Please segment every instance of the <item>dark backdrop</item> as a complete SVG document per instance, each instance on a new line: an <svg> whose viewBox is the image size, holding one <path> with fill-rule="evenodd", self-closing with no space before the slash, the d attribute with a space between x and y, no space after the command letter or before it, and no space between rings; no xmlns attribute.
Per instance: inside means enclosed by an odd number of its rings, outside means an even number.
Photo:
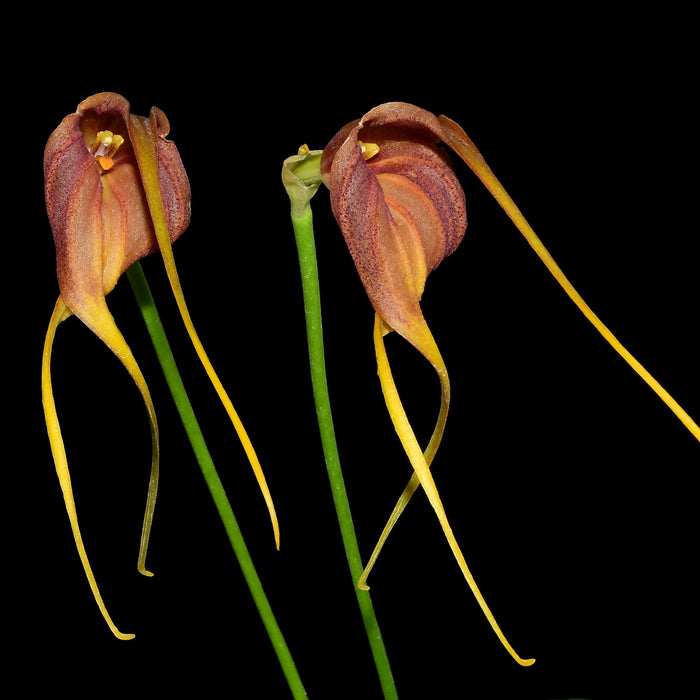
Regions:
<svg viewBox="0 0 700 700"><path fill-rule="evenodd" d="M4 339L7 409L5 421L6 604L11 653L6 669L32 687L71 685L77 696L101 696L107 686L148 695L175 685L206 698L219 689L234 697L287 697L285 683L172 405L126 279L108 297L110 307L141 365L155 398L162 434L162 476L149 556L153 580L137 575L135 565L150 456L148 425L140 396L118 361L75 319L60 325L53 353L54 387L87 550L112 617L135 641L115 641L98 613L75 551L44 430L39 381L42 341L57 292L53 245L43 202L41 166L43 144L62 118L90 93L120 91L140 115L156 105L165 111L192 184L192 226L174 248L184 292L198 331L258 450L281 518L282 549L275 552L266 511L237 440L188 342L157 255L143 262L199 420L275 612L312 698L380 697L343 554L318 439L308 374L301 289L280 164L303 143L320 149L341 126L381 102L399 99L454 118L466 129L563 269L603 320L694 417L700 417L694 203L688 166L698 152L690 117L688 53L681 37L660 48L661 37L678 37L683 17L526 16L485 19L477 15L391 18L357 11L333 20L309 8L296 18L267 17L205 16L200 29L186 15L147 20L138 14L90 27L47 23L48 36L8 56L22 66L9 80L4 147L9 178ZM518 668L502 649L473 600L423 496L413 499L369 581L401 698L620 698L656 683L679 690L691 676L697 607L690 573L696 547L696 478L700 446L582 317L467 167L455 163L467 196L470 223L463 245L429 278L422 306L450 371L454 401L434 472L458 541L487 600L518 652L538 659L531 669ZM386 414L376 375L371 336L372 313L321 189L314 200L329 380L342 463L361 548L368 554L410 471ZM423 360L393 337L388 344L398 383L420 436L430 430L438 411L438 384Z"/></svg>

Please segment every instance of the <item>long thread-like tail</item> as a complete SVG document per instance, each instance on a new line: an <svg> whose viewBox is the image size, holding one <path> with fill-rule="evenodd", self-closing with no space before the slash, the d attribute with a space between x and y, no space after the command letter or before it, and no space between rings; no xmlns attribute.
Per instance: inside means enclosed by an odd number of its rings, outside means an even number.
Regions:
<svg viewBox="0 0 700 700"><path fill-rule="evenodd" d="M477 586L454 535L448 520L436 486L422 450L419 445L402 404L392 375L383 339L384 333L383 322L376 316L374 336L379 376L387 407L396 431L414 470L437 516L449 545L466 580L479 605L499 639L510 654L520 665L527 666L534 664L534 659L522 659L514 650L500 628Z"/></svg>
<svg viewBox="0 0 700 700"><path fill-rule="evenodd" d="M157 158L151 137L146 127L139 118L135 117L130 121L130 133L141 172L142 180L160 250L171 287L182 318L196 352L212 384L228 415L246 453L265 501L270 516L277 549L280 545L279 525L273 501L261 466L251 441L198 336L186 305L175 262L159 185Z"/></svg>

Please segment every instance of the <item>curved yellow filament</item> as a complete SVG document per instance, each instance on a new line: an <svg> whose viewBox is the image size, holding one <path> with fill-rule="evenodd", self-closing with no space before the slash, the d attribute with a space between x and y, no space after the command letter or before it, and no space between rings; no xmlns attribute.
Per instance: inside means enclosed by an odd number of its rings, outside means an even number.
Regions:
<svg viewBox="0 0 700 700"><path fill-rule="evenodd" d="M111 620L100 593L86 553L79 527L66 454L54 400L51 379L51 354L57 326L72 314L60 296L54 308L45 339L42 360L42 398L49 440L58 478L79 556L97 604L106 622L116 637L123 640L133 639L134 635L122 633Z"/></svg>
<svg viewBox="0 0 700 700"><path fill-rule="evenodd" d="M441 441L444 432L450 401L450 384L446 367L432 336L428 333L428 343L423 343L429 360L438 373L441 386L441 404L437 422L428 445L423 454L427 466L430 466ZM361 590L369 590L367 579L375 564L384 545L400 516L420 484L419 476L414 472L399 498L385 526L357 584ZM377 357L382 350L376 346L379 341L383 344L383 337L389 333L390 329L383 323L380 335L375 328L374 340ZM379 317L374 318L376 324Z"/></svg>
<svg viewBox="0 0 700 700"><path fill-rule="evenodd" d="M122 363L139 389L146 407L151 431L152 443L152 463L137 565L138 572L146 576L154 575L145 568L145 562L152 523L158 487L159 475L159 434L154 405L144 377L125 339L117 327L111 314L107 308L104 298L98 298L93 301L95 305L87 317L83 319L89 327L112 351Z"/></svg>
<svg viewBox="0 0 700 700"><path fill-rule="evenodd" d="M428 465L409 422L393 379L383 339L384 329L382 320L377 316L375 320L374 340L377 353L378 372L387 407L396 431L418 479L430 502L437 516L449 545L471 590L492 628L505 648L520 665L527 666L534 664L534 659L522 659L514 650L501 630L477 586L454 536Z"/></svg>
<svg viewBox="0 0 700 700"><path fill-rule="evenodd" d="M173 255L160 189L158 174L157 153L149 129L140 118L132 115L129 126L131 139L136 153L142 180L160 250L175 299L182 318L196 352L210 380L230 419L248 458L265 501L271 519L277 550L280 545L279 525L271 495L260 463L247 433L207 355L194 327L185 301Z"/></svg>
<svg viewBox="0 0 700 700"><path fill-rule="evenodd" d="M624 346L591 309L576 290L547 250L503 186L496 177L475 145L457 124L444 116L440 116L440 120L444 128L444 140L463 159L485 186L503 209L565 292L590 322L613 348L647 384L677 417L696 439L700 442L700 428L677 402Z"/></svg>
<svg viewBox="0 0 700 700"><path fill-rule="evenodd" d="M98 589L95 578L90 566L79 529L66 455L54 401L50 371L52 347L57 326L72 314L60 296L54 309L46 336L42 360L42 397L49 439L55 466L79 555L98 606L113 633L120 639L131 639L135 635L121 633L112 622L107 612ZM155 411L151 396L143 375L128 346L102 299L97 299L95 308L86 318L90 327L121 361L138 387L147 409L152 439L152 460L147 499L136 569L142 574L148 576L154 575L144 567L157 495L159 475L159 433Z"/></svg>

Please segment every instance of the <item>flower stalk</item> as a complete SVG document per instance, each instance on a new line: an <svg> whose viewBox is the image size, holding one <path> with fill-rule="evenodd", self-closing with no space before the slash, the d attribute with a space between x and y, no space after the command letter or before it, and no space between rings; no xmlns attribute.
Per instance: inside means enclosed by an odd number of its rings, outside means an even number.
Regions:
<svg viewBox="0 0 700 700"><path fill-rule="evenodd" d="M274 649L294 699L299 700L307 696L292 656L261 583L243 536L208 449L179 372L152 295L141 265L137 262L128 269L127 275L179 415L210 493L212 497L242 572Z"/></svg>
<svg viewBox="0 0 700 700"><path fill-rule="evenodd" d="M297 155L284 160L282 178L291 202L291 219L299 258L304 304L312 386L323 452L342 539L356 596L385 700L399 699L385 646L369 592L355 586L364 572L343 475L336 441L326 372L322 322L321 299L311 206L310 201L321 182L319 171L321 151L311 151L304 145Z"/></svg>

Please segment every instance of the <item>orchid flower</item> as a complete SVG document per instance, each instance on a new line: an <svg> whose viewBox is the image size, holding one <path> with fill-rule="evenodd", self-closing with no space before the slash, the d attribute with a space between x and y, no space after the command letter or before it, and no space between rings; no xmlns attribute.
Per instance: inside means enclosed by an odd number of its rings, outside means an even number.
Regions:
<svg viewBox="0 0 700 700"><path fill-rule="evenodd" d="M339 130L323 151L320 167L322 179L329 189L332 209L375 313L374 342L379 377L389 414L415 473L401 495L357 584L367 590L366 580L390 532L418 486L422 487L438 518L449 545L472 592L501 642L518 663L529 666L535 660L518 657L502 632L476 584L453 533L430 470L444 431L450 400L450 386L447 369L419 304L428 275L461 243L467 224L464 194L441 141L460 156L487 187L571 299L612 346L648 384L700 441L700 429L676 402L606 328L571 285L506 192L468 136L454 121L402 102L382 104ZM440 380L441 402L435 429L425 450L419 445L402 404L392 375L383 337L393 330L408 341L432 364Z"/></svg>
<svg viewBox="0 0 700 700"><path fill-rule="evenodd" d="M187 229L190 219L190 185L175 144L167 139L170 125L164 113L154 106L147 117L133 115L125 98L113 93L99 93L81 102L75 113L67 116L49 138L44 153L45 200L56 247L59 294L46 334L42 364L42 397L51 450L78 552L96 601L111 630L118 638L129 639L134 635L121 633L112 621L101 596L82 541L64 445L51 386L51 354L57 326L72 315L77 317L116 354L140 390L147 410L152 440L151 472L137 567L139 572L150 577L145 561L157 491L159 468L159 434L154 405L143 374L109 310L105 298L131 264L156 251L161 253L175 299L194 347L246 451L269 510L277 546L279 547L279 530L272 499L253 446L196 333L186 306L174 260L171 244Z"/></svg>

